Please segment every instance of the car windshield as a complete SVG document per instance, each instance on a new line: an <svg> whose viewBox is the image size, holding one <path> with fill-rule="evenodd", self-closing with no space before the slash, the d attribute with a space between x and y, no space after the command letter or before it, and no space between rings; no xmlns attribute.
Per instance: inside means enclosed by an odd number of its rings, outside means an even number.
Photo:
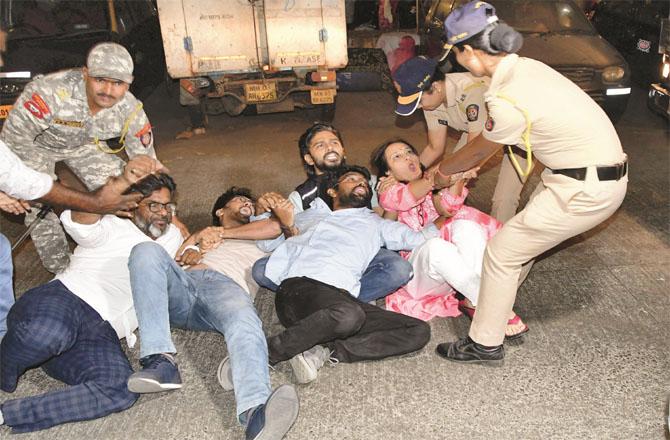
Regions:
<svg viewBox="0 0 670 440"><path fill-rule="evenodd" d="M569 1L527 0L491 0L490 3L494 5L499 18L522 33L596 33L586 18L583 12L577 8L573 2Z"/></svg>
<svg viewBox="0 0 670 440"><path fill-rule="evenodd" d="M107 2L99 1L38 0L16 0L5 2L3 24L12 39L42 37L54 37L107 29Z"/></svg>

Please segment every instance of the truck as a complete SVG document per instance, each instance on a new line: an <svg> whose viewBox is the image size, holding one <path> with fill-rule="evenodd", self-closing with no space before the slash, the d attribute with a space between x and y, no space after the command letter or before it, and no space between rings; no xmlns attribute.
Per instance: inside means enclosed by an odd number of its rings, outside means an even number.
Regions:
<svg viewBox="0 0 670 440"><path fill-rule="evenodd" d="M327 120L334 116L337 90L336 83L336 70L347 66L347 44L345 0L157 0L158 12L168 75L179 80L181 105L201 105L208 114L221 114L238 115L247 110L258 113L289 112L297 108L315 109L317 118Z"/></svg>
<svg viewBox="0 0 670 440"><path fill-rule="evenodd" d="M670 17L661 19L661 29L659 41L659 52L662 56L659 68L659 82L650 84L648 98L648 105L651 110L669 119L670 119Z"/></svg>

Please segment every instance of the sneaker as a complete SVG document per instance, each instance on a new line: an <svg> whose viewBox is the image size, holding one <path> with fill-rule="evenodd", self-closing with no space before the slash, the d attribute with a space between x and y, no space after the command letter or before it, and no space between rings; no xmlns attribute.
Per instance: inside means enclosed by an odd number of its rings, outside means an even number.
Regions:
<svg viewBox="0 0 670 440"><path fill-rule="evenodd" d="M145 393L160 392L182 388L182 383L179 370L172 354L154 354L141 359L140 363L143 367L141 371L132 374L128 380L128 390L135 393Z"/></svg>
<svg viewBox="0 0 670 440"><path fill-rule="evenodd" d="M233 391L234 387L232 375L232 369L230 363L230 359L227 355L221 362L218 368L217 373L217 378L219 383L224 390L229 391Z"/></svg>
<svg viewBox="0 0 670 440"><path fill-rule="evenodd" d="M316 345L300 354L299 354L290 359L289 362L293 370L297 383L304 384L311 382L316 379L318 371L326 361L330 361L336 363L337 359L331 359L331 351L325 347L320 345Z"/></svg>
<svg viewBox="0 0 670 440"><path fill-rule="evenodd" d="M283 438L286 433L290 430L296 419L299 411L299 399L295 388L291 385L282 385L273 392L265 403L253 409L248 417L245 433L245 440L278 440Z"/></svg>
<svg viewBox="0 0 670 440"><path fill-rule="evenodd" d="M442 343L437 346L436 351L438 355L451 361L465 363L476 363L492 365L502 365L504 358L504 349L502 345L496 347L492 349L485 349L480 345L474 342L470 337L467 337L452 343Z"/></svg>
<svg viewBox="0 0 670 440"><path fill-rule="evenodd" d="M234 385L232 375L232 369L229 356L226 356L219 365L217 372L217 378L219 383L225 391L230 391L234 390ZM272 365L268 365L270 370L276 370Z"/></svg>

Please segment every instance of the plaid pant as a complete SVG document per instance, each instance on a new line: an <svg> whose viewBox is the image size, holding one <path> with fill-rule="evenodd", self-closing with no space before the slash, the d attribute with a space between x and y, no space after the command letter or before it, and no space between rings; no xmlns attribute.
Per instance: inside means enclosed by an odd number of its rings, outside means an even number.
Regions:
<svg viewBox="0 0 670 440"><path fill-rule="evenodd" d="M117 335L108 322L102 320L99 314L82 300L67 289L60 281L54 281L25 292L11 309L7 319L8 330L0 346L0 387L3 391L12 392L16 389L18 379L27 369L41 366L47 374L71 386L37 396L8 400L0 406L6 424L16 432L25 432L48 428L63 423L97 418L126 409L133 405L139 396L128 391L126 381L133 371L120 345Z"/></svg>

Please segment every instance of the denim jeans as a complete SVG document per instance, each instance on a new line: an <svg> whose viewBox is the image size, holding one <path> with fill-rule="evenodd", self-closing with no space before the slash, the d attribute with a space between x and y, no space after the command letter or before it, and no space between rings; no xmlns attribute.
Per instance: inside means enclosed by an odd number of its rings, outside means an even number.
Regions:
<svg viewBox="0 0 670 440"><path fill-rule="evenodd" d="M12 280L13 268L11 254L11 245L7 238L4 235L0 234L0 341L3 338L7 330L7 325L6 321L9 310L14 303L14 297Z"/></svg>
<svg viewBox="0 0 670 440"><path fill-rule="evenodd" d="M409 282L413 278L412 265L397 253L384 248L381 248L364 272L360 280L361 284L360 292L358 298L362 302L369 302L382 298L395 291ZM252 271L252 276L258 285L273 291L277 291L278 286L265 276L265 269L269 256L259 259L254 265Z"/></svg>
<svg viewBox="0 0 670 440"><path fill-rule="evenodd" d="M176 353L170 332L170 324L180 328L201 331L217 331L225 337L230 358L238 416L248 410L266 402L271 392L269 376L267 345L262 326L250 297L239 285L221 273L211 270L184 271L161 246L153 242L137 244L132 251L128 262L134 304L139 324L141 348L140 355L144 357L158 353Z"/></svg>

